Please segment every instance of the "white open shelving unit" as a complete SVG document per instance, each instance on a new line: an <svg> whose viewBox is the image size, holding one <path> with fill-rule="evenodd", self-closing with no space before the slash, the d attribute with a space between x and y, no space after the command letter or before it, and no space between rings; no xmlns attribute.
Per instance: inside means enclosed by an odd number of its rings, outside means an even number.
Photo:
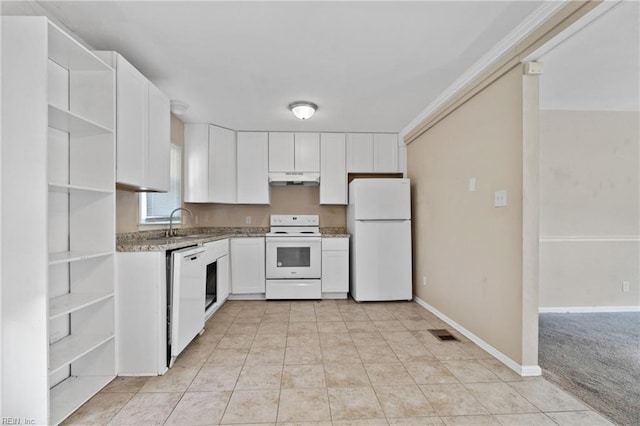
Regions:
<svg viewBox="0 0 640 426"><path fill-rule="evenodd" d="M5 348L13 333L3 340L3 363L13 362L17 368L38 370L32 382L12 383L3 375L2 407L4 416L32 419L37 423L58 424L115 377L115 135L115 71L81 44L44 17L2 17L3 78L7 75L12 85L24 88L6 93L3 82L3 127L6 119L12 120L8 132L3 129L3 144L20 144L32 154L33 161L24 161L17 148L10 168L25 176L14 183L22 186L34 209L41 209L32 228L24 232L24 247L30 241L32 258L21 277L15 277L30 289L8 293L10 302L30 306L33 311L26 319L31 329L15 330L37 354L31 355L27 350L21 359L7 359ZM35 118L31 120L4 111L12 101L29 106ZM2 322L19 320L3 310ZM10 160L2 158L3 171ZM19 201L6 198L2 203ZM37 257L42 249L46 250L44 256ZM3 240L6 221L3 216ZM3 251L3 266L7 258ZM6 283L3 279L3 298Z"/></svg>

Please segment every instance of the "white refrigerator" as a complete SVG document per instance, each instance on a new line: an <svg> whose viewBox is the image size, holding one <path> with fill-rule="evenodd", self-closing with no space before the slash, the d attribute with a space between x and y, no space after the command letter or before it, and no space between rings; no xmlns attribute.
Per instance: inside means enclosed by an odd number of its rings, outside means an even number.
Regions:
<svg viewBox="0 0 640 426"><path fill-rule="evenodd" d="M410 183L409 179L354 179L349 185L349 201L347 209L347 229L350 235L350 292L355 301L387 301L412 299L412 265Z"/></svg>

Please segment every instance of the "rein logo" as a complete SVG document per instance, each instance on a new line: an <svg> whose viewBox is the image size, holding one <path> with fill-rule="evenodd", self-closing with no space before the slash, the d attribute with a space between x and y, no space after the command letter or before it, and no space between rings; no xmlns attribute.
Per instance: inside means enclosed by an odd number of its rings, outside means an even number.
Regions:
<svg viewBox="0 0 640 426"><path fill-rule="evenodd" d="M35 420L26 418L22 419L23 418L13 417L2 417L0 420L0 424L3 425L35 425Z"/></svg>

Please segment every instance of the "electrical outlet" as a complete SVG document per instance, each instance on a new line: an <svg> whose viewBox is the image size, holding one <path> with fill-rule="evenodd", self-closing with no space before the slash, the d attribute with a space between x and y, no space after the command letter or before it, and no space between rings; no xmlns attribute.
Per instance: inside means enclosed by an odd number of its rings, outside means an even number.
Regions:
<svg viewBox="0 0 640 426"><path fill-rule="evenodd" d="M427 278L428 277L424 276L422 278L422 285L425 286L427 285Z"/></svg>
<svg viewBox="0 0 640 426"><path fill-rule="evenodd" d="M624 292L628 292L629 290L629 281L623 281L622 284L622 291Z"/></svg>
<svg viewBox="0 0 640 426"><path fill-rule="evenodd" d="M252 222L252 217L250 216L246 216L245 219L245 224L251 224Z"/></svg>
<svg viewBox="0 0 640 426"><path fill-rule="evenodd" d="M507 206L507 191L505 190L500 190L495 192L494 197L494 207L503 207Z"/></svg>

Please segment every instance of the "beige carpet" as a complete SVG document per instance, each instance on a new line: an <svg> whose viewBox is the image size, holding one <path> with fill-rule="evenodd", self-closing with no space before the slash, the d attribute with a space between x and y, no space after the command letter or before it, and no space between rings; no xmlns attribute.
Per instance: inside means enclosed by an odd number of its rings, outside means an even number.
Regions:
<svg viewBox="0 0 640 426"><path fill-rule="evenodd" d="M640 312L632 313L613 313L563 314L547 313L539 315L539 362L546 378L573 394L617 424L624 425L640 425Z"/></svg>

